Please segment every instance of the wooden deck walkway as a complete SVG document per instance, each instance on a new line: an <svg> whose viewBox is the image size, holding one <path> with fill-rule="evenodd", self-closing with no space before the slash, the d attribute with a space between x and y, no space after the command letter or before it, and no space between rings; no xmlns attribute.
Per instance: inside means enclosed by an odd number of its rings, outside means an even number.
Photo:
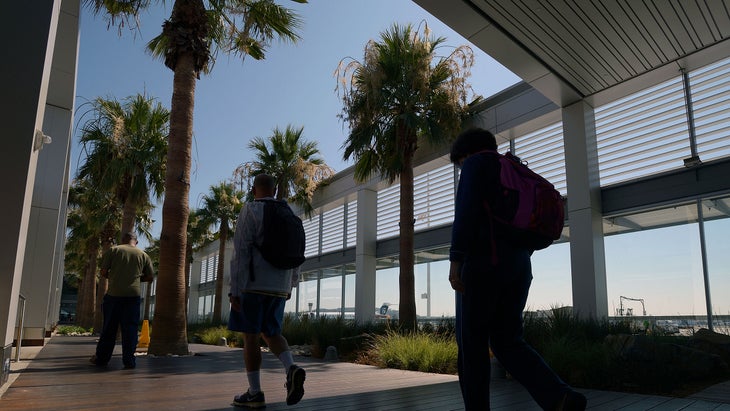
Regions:
<svg viewBox="0 0 730 411"><path fill-rule="evenodd" d="M241 349L191 344L190 349L197 355L182 357L156 357L139 356L136 370L123 370L118 350L106 370L89 365L88 360L94 349L96 338L55 336L17 376L0 399L0 410L241 410L231 406L232 397L247 387L242 367ZM463 410L457 378L453 376L387 369L341 362L325 362L302 358L295 358L307 371L304 399L296 406L285 406L284 373L282 365L271 355L265 353L262 374L262 385L266 395L267 411L292 410ZM676 398L587 390L581 390L588 398L589 410L730 410L730 399L726 389L708 393L710 400L699 398ZM494 410L540 410L526 391L515 381L495 378L492 383L492 405Z"/></svg>

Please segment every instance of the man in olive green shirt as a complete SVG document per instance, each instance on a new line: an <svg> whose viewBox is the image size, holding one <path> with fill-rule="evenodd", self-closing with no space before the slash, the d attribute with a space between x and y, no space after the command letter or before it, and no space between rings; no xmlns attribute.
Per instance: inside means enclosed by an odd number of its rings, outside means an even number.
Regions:
<svg viewBox="0 0 730 411"><path fill-rule="evenodd" d="M136 365L136 360L134 355L138 341L137 331L140 317L140 295L141 281L149 282L153 280L153 267L150 257L143 251L137 248L137 236L132 231L123 235L121 245L112 248L103 255L101 266L101 276L109 279L108 289L102 303L103 319L103 328L96 349L96 353L89 361L98 366L105 366L111 358L116 341L117 330L121 327L122 345L122 358L125 369L133 369Z"/></svg>

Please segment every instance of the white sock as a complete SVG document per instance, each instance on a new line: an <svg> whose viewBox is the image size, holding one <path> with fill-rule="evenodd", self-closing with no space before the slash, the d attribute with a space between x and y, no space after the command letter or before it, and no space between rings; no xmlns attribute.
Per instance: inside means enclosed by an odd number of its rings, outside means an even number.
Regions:
<svg viewBox="0 0 730 411"><path fill-rule="evenodd" d="M253 395L254 395L261 391L260 375L260 371L250 371L246 373L249 384L248 392Z"/></svg>
<svg viewBox="0 0 730 411"><path fill-rule="evenodd" d="M285 368L286 371L288 372L291 366L294 365L294 362L292 354L290 350L288 350L281 353L280 353L278 357L283 364Z"/></svg>

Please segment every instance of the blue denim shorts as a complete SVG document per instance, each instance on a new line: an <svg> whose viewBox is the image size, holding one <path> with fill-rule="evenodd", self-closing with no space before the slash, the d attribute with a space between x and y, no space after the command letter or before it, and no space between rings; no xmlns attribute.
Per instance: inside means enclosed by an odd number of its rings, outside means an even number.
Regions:
<svg viewBox="0 0 730 411"><path fill-rule="evenodd" d="M241 310L237 311L231 309L228 325L229 330L252 334L257 334L262 333L267 336L281 335L282 331L282 323L286 299L281 297L252 293L241 293L239 296L240 300Z"/></svg>

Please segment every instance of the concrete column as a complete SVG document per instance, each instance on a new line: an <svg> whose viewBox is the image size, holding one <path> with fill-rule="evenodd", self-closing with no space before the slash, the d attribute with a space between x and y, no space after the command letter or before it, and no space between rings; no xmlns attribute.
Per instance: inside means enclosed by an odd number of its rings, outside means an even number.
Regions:
<svg viewBox="0 0 730 411"><path fill-rule="evenodd" d="M3 200L0 204L0 214L2 218L0 246L0 347L0 385L6 381L10 362L10 347L13 340L21 281L27 241L33 189L39 152L34 147L36 131L42 129L56 30L60 12L61 0L9 1L0 17L0 35L5 41L4 64L0 65L0 78L4 79L3 92L0 101L0 119L3 148L0 152L0 173L3 177Z"/></svg>
<svg viewBox="0 0 730 411"><path fill-rule="evenodd" d="M568 200L568 221L570 229L570 240L573 306L574 313L582 317L604 318L608 314L604 242L603 238L601 200L594 109L583 100L562 109Z"/></svg>
<svg viewBox="0 0 730 411"><path fill-rule="evenodd" d="M360 323L368 322L374 320L376 305L375 301L376 279L376 252L377 230L377 191L370 188L362 188L357 193L356 253L355 262L356 269L355 288L355 320Z"/></svg>
<svg viewBox="0 0 730 411"><path fill-rule="evenodd" d="M188 316L187 314L188 323L195 323L199 321L198 315L200 291L199 290L202 266L202 262L200 258L194 258L194 260L191 266L190 277L190 288L188 306ZM196 256L200 257L200 255Z"/></svg>
<svg viewBox="0 0 730 411"><path fill-rule="evenodd" d="M222 316L222 321L227 322L230 316L230 305L228 296L231 278L231 272L230 268L234 253L235 246L234 248L233 238L232 237L227 240L225 251L224 272L222 299L222 308L221 312Z"/></svg>
<svg viewBox="0 0 730 411"><path fill-rule="evenodd" d="M51 144L44 144L39 154L32 200L21 286L21 292L27 299L23 345L43 345L45 337L50 336L52 318L58 315L59 305L51 305L59 302L55 299L57 279L63 276L63 266L54 264L59 232L65 231L66 204L64 190L69 177L68 169L75 97L75 84L79 34L79 0L63 0L59 16L43 123L43 133L51 137Z"/></svg>

